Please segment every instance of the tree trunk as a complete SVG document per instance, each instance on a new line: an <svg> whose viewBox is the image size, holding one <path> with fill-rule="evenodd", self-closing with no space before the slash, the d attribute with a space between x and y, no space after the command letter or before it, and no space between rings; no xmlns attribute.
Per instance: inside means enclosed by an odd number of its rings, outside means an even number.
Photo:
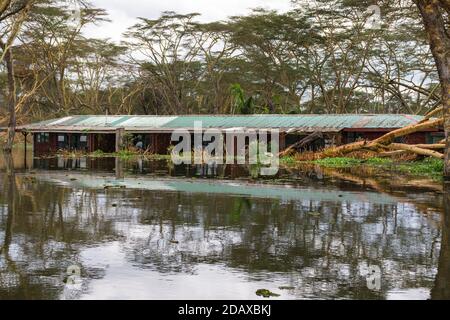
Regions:
<svg viewBox="0 0 450 320"><path fill-rule="evenodd" d="M6 145L5 143L4 150L5 152L10 153L12 149L14 141L16 124L16 116L15 112L16 102L16 89L14 76L14 72L12 52L12 48L8 48L5 54L5 59L7 70L8 94L8 106L9 118L7 136Z"/></svg>
<svg viewBox="0 0 450 320"><path fill-rule="evenodd" d="M444 155L438 152L432 150L420 148L416 147L416 146L404 144L393 143L388 146L392 151L401 150L408 151L420 155L442 159L444 158Z"/></svg>
<svg viewBox="0 0 450 320"><path fill-rule="evenodd" d="M442 92L442 100L445 120L444 127L446 139L444 177L450 179L450 138L449 134L450 130L450 39L445 28L446 23L444 18L444 14L449 15L450 1L446 0L414 0L417 6L423 19L424 25L429 38L430 48L434 58L439 76Z"/></svg>
<svg viewBox="0 0 450 320"><path fill-rule="evenodd" d="M432 120L428 120L427 122L422 122L392 131L373 141L360 141L334 148L324 150L321 156L329 157L341 155L352 152L357 151L364 148L371 149L378 148L381 146L389 144L397 138L409 135L413 133L418 132L432 128L435 128L440 126L444 123L444 119L436 119Z"/></svg>
<svg viewBox="0 0 450 320"><path fill-rule="evenodd" d="M445 144L419 144L415 145L412 145L415 147L425 149L440 150L444 150L446 146Z"/></svg>
<svg viewBox="0 0 450 320"><path fill-rule="evenodd" d="M280 153L279 156L283 157L286 156L290 155L292 153L297 149L299 149L303 148L309 144L313 143L314 142L319 139L323 139L323 134L320 132L314 132L288 148Z"/></svg>
<svg viewBox="0 0 450 320"><path fill-rule="evenodd" d="M444 123L444 119L437 119L433 120L430 120L426 122L422 122L392 131L385 135L375 140L371 143L379 144L383 144L385 145L390 143L396 139L413 133L432 128L436 128L440 126Z"/></svg>

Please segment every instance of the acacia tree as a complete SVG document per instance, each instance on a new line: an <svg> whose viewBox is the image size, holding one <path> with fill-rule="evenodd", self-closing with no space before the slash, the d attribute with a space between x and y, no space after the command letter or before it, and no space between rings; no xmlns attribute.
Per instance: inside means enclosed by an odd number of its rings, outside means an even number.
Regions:
<svg viewBox="0 0 450 320"><path fill-rule="evenodd" d="M97 9L84 2L80 9L80 14L77 20L72 22L72 9L66 7L64 2L50 3L45 6L41 6L31 13L31 19L25 25L25 29L21 38L21 63L29 68L38 66L40 70L39 79L47 79L36 96L35 102L40 105L40 111L58 114L68 114L77 110L77 99L74 93L77 88L77 79L80 75L90 76L86 73L82 73L78 67L80 58L84 60L86 68L93 65L89 59L102 48L94 48L100 46L98 41L84 38L83 33L84 26L105 20L106 13L101 9Z"/></svg>
<svg viewBox="0 0 450 320"><path fill-rule="evenodd" d="M424 114L433 109L440 101L438 78L433 59L420 19L420 14L410 1L378 1L377 3L381 8L381 14L378 27L374 29L368 28L367 32L371 35L369 56L365 63L365 69L361 78L360 86L368 89L372 96L367 105L373 105L372 110L378 112ZM355 1L349 0L345 2L345 6L358 10L361 17L373 1Z"/></svg>
<svg viewBox="0 0 450 320"><path fill-rule="evenodd" d="M197 31L197 24L195 20L198 14L179 15L173 12L166 12L159 18L154 20L139 18L140 22L129 29L126 34L128 38L127 45L131 49L129 58L132 63L140 66L141 77L145 78L148 85L146 89L154 91L154 95L161 98L166 107L161 113L188 113L193 111L196 99L196 90L202 78L203 72L200 57L200 46L197 39L192 35Z"/></svg>
<svg viewBox="0 0 450 320"><path fill-rule="evenodd" d="M231 63L236 52L237 46L232 43L231 39L232 32L228 24L218 22L203 24L196 24L195 30L192 34L200 50L199 57L203 63L203 73L202 78L197 88L198 92L198 110L208 113L218 114L225 110L229 96L229 84L226 80L226 76L230 74L231 70Z"/></svg>
<svg viewBox="0 0 450 320"><path fill-rule="evenodd" d="M16 122L16 115L15 111L17 99L16 94L16 86L14 73L13 52L12 45L20 31L22 24L27 18L29 12L35 3L35 0L2 0L0 3L0 49L2 50L0 63L1 62L6 64L7 81L8 85L8 114L9 112L7 139L4 149L5 152L10 153L14 142Z"/></svg>
<svg viewBox="0 0 450 320"><path fill-rule="evenodd" d="M93 8L83 0L18 0L14 1L2 1L0 8L0 29L2 33L0 37L0 47L2 51L2 60L6 66L8 101L7 119L8 127L7 140L4 149L10 153L14 140L17 114L25 109L32 104L32 100L42 102L51 102L52 107L47 110L53 113L60 108L66 111L68 104L67 93L72 88L64 82L69 77L66 73L73 61L72 56L76 42L80 40L81 28L88 23L95 21L104 11ZM69 21L73 14L73 10L69 7L75 3L81 4L79 18L75 25L71 25ZM13 56L13 51L18 54Z"/></svg>
<svg viewBox="0 0 450 320"><path fill-rule="evenodd" d="M307 66L310 62L307 58L308 48L317 43L319 38L311 26L306 17L296 11L280 14L274 11L268 11L261 9L256 9L248 16L236 16L230 18L231 40L241 53L238 58L241 77L240 81L243 88L258 99L258 103L268 112L274 113L279 112L287 112L293 110L299 112L302 100L307 90L310 79Z"/></svg>

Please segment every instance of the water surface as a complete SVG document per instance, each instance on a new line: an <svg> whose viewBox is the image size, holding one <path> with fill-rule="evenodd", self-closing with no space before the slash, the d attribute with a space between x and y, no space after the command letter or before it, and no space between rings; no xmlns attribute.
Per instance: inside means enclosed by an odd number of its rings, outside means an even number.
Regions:
<svg viewBox="0 0 450 320"><path fill-rule="evenodd" d="M277 299L439 299L450 297L449 227L447 210L450 197L439 184L424 180L407 181L404 177L371 173L363 170L331 171L318 168L283 169L274 179L257 179L250 168L243 166L209 167L205 166L175 167L165 161L105 159L28 159L26 163L18 155L13 162L0 161L0 299L262 299L255 294L258 289L268 289L281 295ZM369 265L381 268L381 290L370 290L366 284ZM65 284L67 267L77 265L81 270L81 280L75 287Z"/></svg>

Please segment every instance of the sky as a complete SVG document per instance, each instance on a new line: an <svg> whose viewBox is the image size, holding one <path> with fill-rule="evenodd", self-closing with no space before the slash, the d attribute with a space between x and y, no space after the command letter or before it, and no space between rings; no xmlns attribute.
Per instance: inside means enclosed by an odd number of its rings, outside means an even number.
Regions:
<svg viewBox="0 0 450 320"><path fill-rule="evenodd" d="M278 10L283 12L290 9L290 0L91 0L94 6L101 8L106 9L109 14L109 18L112 22L90 27L86 30L87 37L109 38L115 41L120 41L123 33L131 26L135 24L137 17L154 18L158 18L163 11L173 11L184 14L195 12L203 15L198 20L204 22L219 20L223 20L230 16L247 14L254 8L261 7L261 8Z"/></svg>

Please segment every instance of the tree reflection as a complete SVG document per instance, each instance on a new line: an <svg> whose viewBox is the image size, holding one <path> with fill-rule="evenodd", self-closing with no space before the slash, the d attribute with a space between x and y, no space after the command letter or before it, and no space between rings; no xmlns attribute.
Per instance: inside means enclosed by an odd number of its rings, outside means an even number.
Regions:
<svg viewBox="0 0 450 320"><path fill-rule="evenodd" d="M7 187L6 189L8 190L7 195L8 202L7 209L7 218L5 230L5 234L3 244L0 248L0 254L4 254L6 259L8 259L9 251L9 247L11 243L13 223L15 212L15 198L16 188L15 177L14 164L13 159L11 154L4 154L3 157L6 171L6 175L7 179L5 180Z"/></svg>
<svg viewBox="0 0 450 320"><path fill-rule="evenodd" d="M96 263L86 263L82 253L93 246L101 248L111 242L119 243L120 251L125 254L124 263L140 270L150 270L162 273L195 274L199 264L221 265L246 275L250 281L272 279L274 275L282 276L286 286L293 287L290 293L298 297L345 298L386 298L390 290L410 288L433 288L432 299L449 298L449 221L447 213L445 226L441 231L439 212L443 211L439 196L410 191L407 196L398 196L398 204L369 201L363 197L320 200L325 187L318 183L308 185L319 197L314 200L303 197L293 200L255 198L230 194L179 192L172 187L160 190L151 190L120 188L91 188L82 184L83 175L66 177L56 182L48 182L43 174L16 174L7 172L0 187L0 233L2 240L0 263L0 298L58 299L64 288L61 278L69 264L81 264L86 280L102 278L106 272ZM380 266L383 272L383 287L379 293L367 289L364 271L370 264ZM341 184L337 187L327 186L327 191L342 193L359 188L349 184ZM444 202L448 211L450 199L446 192Z"/></svg>
<svg viewBox="0 0 450 320"><path fill-rule="evenodd" d="M445 185L444 200L444 209L442 223L442 235L440 255L438 267L438 271L435 282L435 285L431 293L431 298L438 300L450 300L450 186L447 182Z"/></svg>
<svg viewBox="0 0 450 320"><path fill-rule="evenodd" d="M0 244L0 299L58 299L64 288L63 277L68 266L80 263L79 252L80 245L84 243L95 243L109 239L114 239L115 233L108 222L97 220L96 216L103 214L95 210L101 206L96 193L85 193L81 191L43 183L34 175L15 173L12 166L8 165L5 173L0 175L0 181L4 181L0 188L0 233L1 237ZM93 277L101 271L87 267L83 269L86 276ZM4 160L8 164L12 162Z"/></svg>

